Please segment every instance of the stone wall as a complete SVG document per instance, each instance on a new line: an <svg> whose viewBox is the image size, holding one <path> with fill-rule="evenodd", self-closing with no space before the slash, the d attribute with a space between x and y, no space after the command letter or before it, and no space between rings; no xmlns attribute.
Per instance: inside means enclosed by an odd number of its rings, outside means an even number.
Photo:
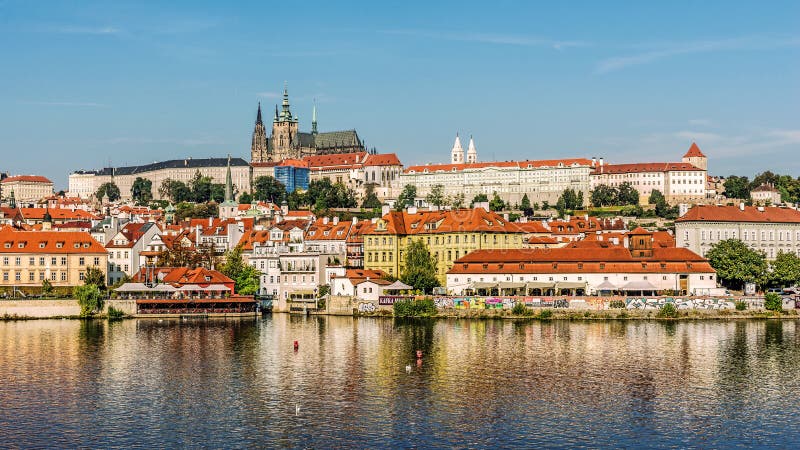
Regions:
<svg viewBox="0 0 800 450"><path fill-rule="evenodd" d="M80 314L80 307L75 299L65 299L63 300L4 300L0 301L0 317L5 316L12 316L28 318L46 318L70 316L76 316Z"/></svg>

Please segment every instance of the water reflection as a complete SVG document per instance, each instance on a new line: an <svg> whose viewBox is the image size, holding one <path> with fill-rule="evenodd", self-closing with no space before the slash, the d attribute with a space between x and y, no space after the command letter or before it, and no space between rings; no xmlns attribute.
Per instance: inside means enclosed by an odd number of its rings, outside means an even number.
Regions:
<svg viewBox="0 0 800 450"><path fill-rule="evenodd" d="M0 384L0 442L29 446L151 446L234 447L271 445L308 447L489 446L750 446L767 445L790 447L798 441L792 427L800 408L792 393L800 386L800 339L795 321L606 322L451 320L430 321L277 316L240 320L40 321L0 323L0 376L8 382ZM424 352L419 366L414 351Z"/></svg>

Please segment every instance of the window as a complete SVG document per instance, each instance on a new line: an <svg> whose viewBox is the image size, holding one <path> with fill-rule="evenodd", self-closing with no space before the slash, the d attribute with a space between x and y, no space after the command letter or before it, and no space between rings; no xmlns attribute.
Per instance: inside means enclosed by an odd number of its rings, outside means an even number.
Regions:
<svg viewBox="0 0 800 450"><path fill-rule="evenodd" d="M45 277L45 273L44 272L40 272L39 275L39 281L44 281Z"/></svg>
<svg viewBox="0 0 800 450"><path fill-rule="evenodd" d="M8 265L9 263L9 258L7 257L3 257L3 265Z"/></svg>
<svg viewBox="0 0 800 450"><path fill-rule="evenodd" d="M30 273L29 271L29 281L31 281L31 282L35 281L35 273L31 271Z"/></svg>
<svg viewBox="0 0 800 450"><path fill-rule="evenodd" d="M67 265L67 257L61 257L61 264L62 266Z"/></svg>
<svg viewBox="0 0 800 450"><path fill-rule="evenodd" d="M85 259L84 257L80 257L79 260L79 264L80 266L84 266L85 264Z"/></svg>
<svg viewBox="0 0 800 450"><path fill-rule="evenodd" d="M45 264L45 257L39 257L39 264L40 266L44 266Z"/></svg>
<svg viewBox="0 0 800 450"><path fill-rule="evenodd" d="M21 257L15 257L15 264L16 266L20 266L21 264Z"/></svg>
<svg viewBox="0 0 800 450"><path fill-rule="evenodd" d="M57 259L56 257L52 257L51 260L51 265L55 266L57 263Z"/></svg>
<svg viewBox="0 0 800 450"><path fill-rule="evenodd" d="M50 280L52 281L56 281L57 279L57 277L56 272L51 272L50 276Z"/></svg>
<svg viewBox="0 0 800 450"><path fill-rule="evenodd" d="M8 272L4 272L3 275L3 281L9 281L9 274Z"/></svg>
<svg viewBox="0 0 800 450"><path fill-rule="evenodd" d="M99 266L100 264L100 258L95 256L93 261L95 266Z"/></svg>
<svg viewBox="0 0 800 450"><path fill-rule="evenodd" d="M21 281L21 272L15 272L15 281Z"/></svg>
<svg viewBox="0 0 800 450"><path fill-rule="evenodd" d="M35 257L29 257L29 265L33 266L35 263Z"/></svg>
<svg viewBox="0 0 800 450"><path fill-rule="evenodd" d="M61 281L66 281L67 279L67 273L65 272L61 272Z"/></svg>

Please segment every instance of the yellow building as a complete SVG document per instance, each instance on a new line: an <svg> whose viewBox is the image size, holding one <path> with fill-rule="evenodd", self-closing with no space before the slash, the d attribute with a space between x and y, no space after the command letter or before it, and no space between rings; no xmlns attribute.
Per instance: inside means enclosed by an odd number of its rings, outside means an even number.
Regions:
<svg viewBox="0 0 800 450"><path fill-rule="evenodd" d="M422 239L437 262L437 277L444 286L447 271L451 268L455 260L474 250L481 249L515 249L523 247L523 231L515 223L510 223L497 214L481 208L446 211L427 211L417 212L412 207L409 211L391 212L376 221L364 234L364 268L382 270L395 277L399 277L404 267L404 251L412 239Z"/></svg>
<svg viewBox="0 0 800 450"><path fill-rule="evenodd" d="M41 287L43 280L48 280L53 287L82 285L88 267L106 268L108 255L104 247L92 238L90 234L85 232L34 231L19 231L7 226L0 228L0 287L14 286L19 287Z"/></svg>

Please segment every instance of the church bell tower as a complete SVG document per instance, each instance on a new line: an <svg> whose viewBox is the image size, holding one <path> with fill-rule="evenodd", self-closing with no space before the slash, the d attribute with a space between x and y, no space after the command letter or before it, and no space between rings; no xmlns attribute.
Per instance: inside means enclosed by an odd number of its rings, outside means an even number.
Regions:
<svg viewBox="0 0 800 450"><path fill-rule="evenodd" d="M251 150L251 162L264 162L268 161L267 138L265 128L262 119L262 114L260 102L259 101L256 121L252 137Z"/></svg>

